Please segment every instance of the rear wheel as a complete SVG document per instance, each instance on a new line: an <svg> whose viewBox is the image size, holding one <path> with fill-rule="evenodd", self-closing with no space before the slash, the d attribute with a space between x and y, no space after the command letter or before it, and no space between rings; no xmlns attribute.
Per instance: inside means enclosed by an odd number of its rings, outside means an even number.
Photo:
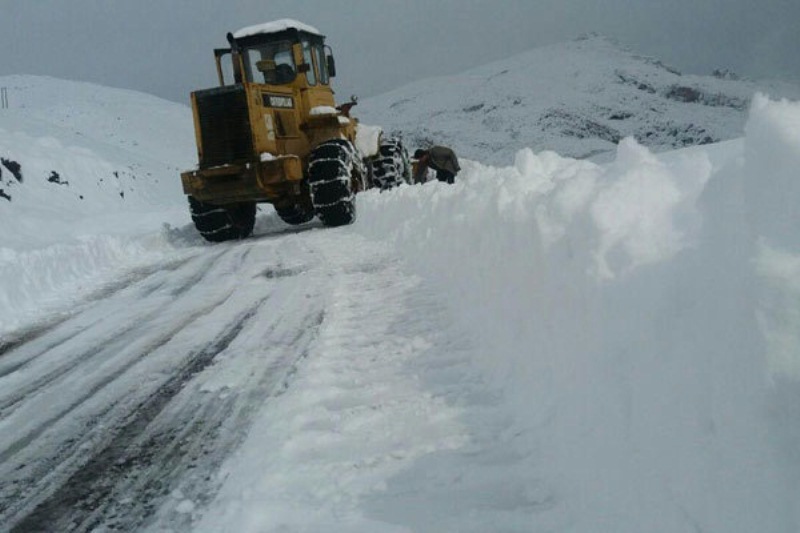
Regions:
<svg viewBox="0 0 800 533"><path fill-rule="evenodd" d="M192 219L198 231L209 242L221 242L246 238L252 233L255 220L256 206L254 202L246 202L230 205L220 206L200 201L191 196L188 197Z"/></svg>
<svg viewBox="0 0 800 533"><path fill-rule="evenodd" d="M373 183L382 190L387 190L405 183L411 183L411 168L407 152L400 139L396 138L389 138L382 141L379 148L379 155L373 160L372 165Z"/></svg>
<svg viewBox="0 0 800 533"><path fill-rule="evenodd" d="M326 226L338 226L350 224L356 219L356 213L355 194L353 184L354 180L358 178L356 171L358 158L355 149L351 143L343 139L332 139L317 146L310 154L309 161L308 181L314 212Z"/></svg>

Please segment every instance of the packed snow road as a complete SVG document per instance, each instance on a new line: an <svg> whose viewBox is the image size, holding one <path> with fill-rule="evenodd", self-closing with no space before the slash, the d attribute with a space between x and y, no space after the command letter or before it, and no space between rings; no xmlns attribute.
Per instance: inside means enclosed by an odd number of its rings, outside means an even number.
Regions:
<svg viewBox="0 0 800 533"><path fill-rule="evenodd" d="M88 530L104 523L128 529L141 524L168 488L179 482L187 494L210 494L209 476L246 430L253 407L285 386L288 373L304 354L324 314L325 284L320 276L303 275L306 265L286 265L280 247L268 240L239 245L210 248L151 272L140 272L66 318L6 348L0 361L3 386L0 392L0 458L2 481L2 523L16 524L16 530ZM211 374L202 371L226 358L228 363L247 368L247 378L228 394L211 394L203 389ZM305 305L288 304L293 298L300 298Z"/></svg>
<svg viewBox="0 0 800 533"><path fill-rule="evenodd" d="M56 531L131 530L149 527L189 528L194 515L214 497L222 481L217 470L248 434L255 414L292 387L293 379L312 354L324 352L376 357L398 353L397 338L384 334L397 317L383 308L386 298L407 299L414 291L415 282L400 274L388 252L342 230L310 229L263 235L241 243L196 247L164 264L136 272L72 311L69 315L9 341L0 348L0 520L13 531ZM263 442L263 454L270 454L275 443Z"/></svg>

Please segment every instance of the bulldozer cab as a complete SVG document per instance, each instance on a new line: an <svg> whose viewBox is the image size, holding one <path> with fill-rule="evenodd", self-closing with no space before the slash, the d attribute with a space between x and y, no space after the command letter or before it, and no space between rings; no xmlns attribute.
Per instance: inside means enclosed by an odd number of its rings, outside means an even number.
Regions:
<svg viewBox="0 0 800 533"><path fill-rule="evenodd" d="M263 27L246 28L229 36L231 48L214 50L220 86L241 83L248 83L284 87L295 85L301 89L318 88L329 89L330 78L335 75L335 64L329 48L324 43L324 37L306 29L288 28L271 28L267 24Z"/></svg>

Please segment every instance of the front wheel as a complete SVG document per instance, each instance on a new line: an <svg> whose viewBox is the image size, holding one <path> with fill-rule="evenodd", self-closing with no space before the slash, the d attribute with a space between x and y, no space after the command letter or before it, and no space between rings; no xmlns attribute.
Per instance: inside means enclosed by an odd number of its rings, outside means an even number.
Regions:
<svg viewBox="0 0 800 533"><path fill-rule="evenodd" d="M354 180L358 178L356 171L357 154L355 149L349 141L342 139L332 139L317 146L311 153L309 159L308 181L314 212L326 226L338 226L350 224L355 221L356 215L355 193L353 185Z"/></svg>
<svg viewBox="0 0 800 533"><path fill-rule="evenodd" d="M200 201L191 196L188 197L192 219L199 233L209 242L222 242L230 240L244 239L252 234L255 221L256 206L255 202L246 202L230 205L220 206Z"/></svg>

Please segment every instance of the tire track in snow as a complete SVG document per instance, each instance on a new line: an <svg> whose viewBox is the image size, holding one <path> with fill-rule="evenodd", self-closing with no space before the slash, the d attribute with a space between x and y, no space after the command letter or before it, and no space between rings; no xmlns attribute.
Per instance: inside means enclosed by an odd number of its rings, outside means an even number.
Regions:
<svg viewBox="0 0 800 533"><path fill-rule="evenodd" d="M133 270L124 279L109 284L89 295L72 310L54 319L47 320L37 326L13 334L9 340L0 341L0 378L21 369L30 361L61 344L70 340L93 325L87 325L82 329L68 333L60 338L56 332L59 328L96 302L110 298L115 294L138 284L144 285L147 280L157 274L176 271L191 261L192 257L187 257L165 263L161 263ZM27 346L44 337L55 337L43 346L25 357L12 362L5 361L2 357ZM143 291L142 296L146 296L158 289L159 285Z"/></svg>
<svg viewBox="0 0 800 533"><path fill-rule="evenodd" d="M115 431L115 436L107 447L95 455L47 500L39 505L27 518L15 526L12 531L45 531L52 528L56 522L53 518L70 510L77 502L98 496L89 490L97 490L94 482L125 458L125 451L137 434L153 420L164 407L183 387L191 378L212 363L214 358L229 345L255 313L255 307L228 325L213 343L189 357L184 365L152 395L133 410L129 421ZM17 446L14 451L18 451L38 435L28 435L23 446ZM51 426L54 420L48 420L40 428L39 434ZM84 399L93 396L96 390L86 392ZM0 456L0 462L6 462L8 452ZM65 523L65 531L71 529ZM262 300L256 307L262 305ZM198 316L206 313L202 311Z"/></svg>
<svg viewBox="0 0 800 533"><path fill-rule="evenodd" d="M35 355L15 361L6 362L6 364L0 364L0 379L23 368L32 360L40 355L49 351L59 345L67 342L78 336L92 326L86 326L75 331L67 332L62 336L58 336L52 340ZM0 346L0 358L5 352L10 352L28 343L33 341L47 333L52 331L69 319L65 318L54 323L49 324L20 337L14 341ZM2 406L0 406L0 411L2 410Z"/></svg>
<svg viewBox="0 0 800 533"><path fill-rule="evenodd" d="M113 323L119 313L131 313L130 307L121 305L115 313L101 316L96 321L93 316L87 319L88 324L76 323L75 330L62 333L59 329L66 329L71 325L69 318L61 321L16 347L22 352L16 358L20 361L11 361L7 368L0 367L0 379L23 369L41 356L74 341L74 344L88 343L83 337L89 337L93 347L80 354L52 364L50 369L27 384L13 387L13 395L6 397L0 391L0 419L9 415L8 409L26 398L30 394L44 389L55 382L70 379L70 372L103 353L112 352L136 331L142 331L147 329L153 318L164 312L164 309L151 309L136 316L129 317L122 328L111 328L101 331L105 323ZM203 260L200 267L195 267L195 271L169 293L176 298L185 293L192 286L196 286L211 270L222 254L216 254L207 260ZM152 291L138 287L143 278L137 278L126 284L119 284L115 290L104 292L104 299L94 299L92 303L108 302L123 289L130 289L132 294L126 296L134 302L152 295ZM173 263L166 271L153 273L161 275L175 272L189 260ZM208 311L220 303L215 303L203 311ZM13 352L8 359L15 359ZM40 340L43 345L39 346L36 340Z"/></svg>
<svg viewBox="0 0 800 533"><path fill-rule="evenodd" d="M198 311L173 327L170 331L143 350L139 357L131 357L124 365L119 367L113 372L105 375L102 380L96 383L91 387L82 391L81 395L47 419L41 422L36 429L26 434L0 453L0 463L4 463L50 428L56 422L94 396L101 390L108 386L139 362L139 359L167 344L176 334L221 303L216 301L213 305ZM11 400L7 405L0 404L0 413L5 409L21 402L28 394L43 389L51 382L54 375L58 378L64 378L59 369L38 381L33 383L30 387L23 390L21 395ZM98 346L83 355L75 366L97 355L109 351L107 346ZM130 328L127 332L136 328Z"/></svg>
<svg viewBox="0 0 800 533"><path fill-rule="evenodd" d="M124 470L135 464L137 458L128 456L128 448L136 438L156 417L171 399L178 394L191 378L211 364L216 356L227 348L254 315L261 302L228 325L214 342L190 358L187 363L149 398L135 409L131 420L121 428L107 447L94 456L57 491L11 530L20 532L42 530L58 525L58 529L74 524L76 509L89 510L109 493L119 473L109 474L114 470ZM69 520L67 524L60 524L60 520L65 514Z"/></svg>
<svg viewBox="0 0 800 533"><path fill-rule="evenodd" d="M151 358L153 353L173 350L173 338L194 322L206 324L214 320L203 319L224 305L233 310L243 301L251 301L246 313L226 318L224 329L216 334L216 339L191 355L180 368L170 368L168 379L146 399L138 392L139 404L121 397L83 421L87 434L72 433L60 438L57 452L43 458L30 457L30 464L21 464L9 475L2 475L5 486L0 492L0 521L17 531L59 530L82 531L106 527L132 530L151 518L165 496L166 487L177 484L198 503L213 492L213 473L243 436L256 407L286 389L297 364L308 355L307 346L325 314L320 310L304 313L301 323L280 324L287 319L266 303L277 284L305 273L305 269L277 267L254 277L263 280L264 291L237 290L236 272L254 269L250 255L258 244L242 244L219 252L225 263L214 274L211 268L196 269L193 276L169 284L150 279L131 292L145 299L159 292L179 300L209 302L208 291L197 293L192 286L202 285L206 275L231 291L215 289L213 303L197 311L179 324L170 324L171 335L162 332L158 338L129 357L128 362ZM240 392L232 392L221 399L207 392L202 402L195 381L247 328L262 330L272 339L271 329L280 328L279 343L258 366L257 379ZM133 329L117 340L122 345L148 330L160 315L132 319L141 323L141 330ZM314 284L289 282L288 286L313 301ZM187 517L173 508L164 518L174 524ZM39 438L46 433L50 422L58 424L65 415L52 417L42 424ZM265 305L269 310L254 325L247 326ZM87 401L100 395L94 389L83 394ZM192 331L201 332L208 326L191 325ZM81 371L88 363L74 365L74 371ZM108 389L115 376L105 375ZM40 384L39 389L52 387L54 382ZM124 375L127 369L119 369L116 377ZM42 439L25 439L28 445ZM164 313L174 317L176 309ZM25 446L14 446L20 452Z"/></svg>
<svg viewBox="0 0 800 533"><path fill-rule="evenodd" d="M204 505L212 499L218 487L215 475L224 460L244 437L259 406L286 390L298 364L307 357L310 339L323 321L324 313L311 314L294 341L290 341L291 350L265 367L256 382L244 392L227 394L222 400L212 396L200 403L188 401L170 421L142 433L148 437L139 441L124 464L115 469L105 482L114 484L104 499L83 510L88 516L79 527L87 532L100 526L127 531L138 529L151 520L166 495L179 494L176 504L190 500L193 506ZM170 530L189 530L191 525L189 515L176 511L173 505L162 517ZM75 522L76 518L74 511L68 521Z"/></svg>
<svg viewBox="0 0 800 533"><path fill-rule="evenodd" d="M42 440L43 435L56 424L61 424L70 412L96 396L117 378L149 354L166 344L186 327L224 303L230 296L233 288L228 288L201 310L196 310L187 318L180 315L182 320L167 332L154 338L141 349L130 354L127 360L111 374L101 375L101 380L86 390L79 390L80 397L70 402L69 406L43 421L34 413L35 427L10 443L0 454L0 471L4 471L4 486L0 491L0 523L6 520L2 517L15 513L11 507L37 497L34 493L52 491L42 480L60 476L78 467L101 438L97 434L107 430L102 424L113 424L136 407L126 398L113 399L101 407L93 406L95 413L80 415L78 422L87 429L83 434L63 437L56 435ZM120 330L112 329L106 333L94 332L93 342L106 349L95 348L82 352L83 357L69 368L84 375L92 354L114 355L115 350L130 342L129 336L120 335ZM49 391L57 380L69 385L70 374L62 369L47 375L54 380L36 379L38 388L28 388L11 401L5 401L6 407L26 399L25 394ZM212 266L224 255L229 254L238 266L242 257L246 257L248 250L237 250L232 253L224 251L213 255L209 261L201 258L199 270L205 275L190 278L196 281L213 272ZM129 319L135 327L125 327L124 332L139 331L145 334L159 316L158 311ZM28 446L34 443L37 448L59 448L37 459L29 456ZM127 297L135 299L139 296L138 288L133 287ZM124 299L118 298L114 306L127 310ZM26 458L9 460L22 450L26 451ZM9 413L3 413L0 423L7 420ZM59 407L61 398L55 398L54 406ZM119 296L119 290L111 293L111 296ZM40 356L47 352L33 350ZM95 371L97 365L91 365L91 372ZM61 444L51 442L61 438ZM52 342L44 337L45 344ZM6 433L6 437L18 435Z"/></svg>

